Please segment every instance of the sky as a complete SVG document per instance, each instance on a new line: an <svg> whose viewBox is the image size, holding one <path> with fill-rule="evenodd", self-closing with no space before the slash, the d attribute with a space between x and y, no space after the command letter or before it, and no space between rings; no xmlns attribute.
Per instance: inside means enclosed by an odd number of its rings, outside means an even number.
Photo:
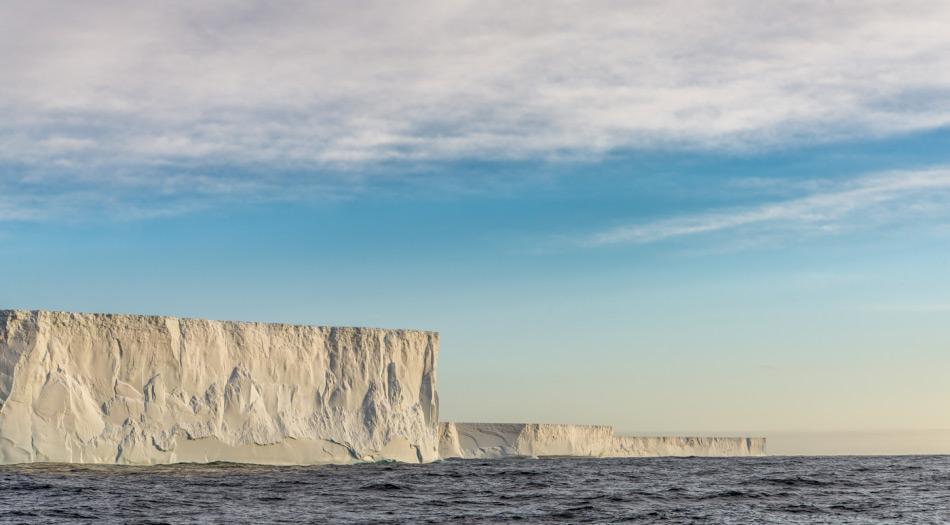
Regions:
<svg viewBox="0 0 950 525"><path fill-rule="evenodd" d="M440 331L439 392L444 420L605 423L627 432L912 432L950 428L950 10L945 2L517 2L434 2L0 2L0 307L155 314L222 319L428 329Z"/></svg>

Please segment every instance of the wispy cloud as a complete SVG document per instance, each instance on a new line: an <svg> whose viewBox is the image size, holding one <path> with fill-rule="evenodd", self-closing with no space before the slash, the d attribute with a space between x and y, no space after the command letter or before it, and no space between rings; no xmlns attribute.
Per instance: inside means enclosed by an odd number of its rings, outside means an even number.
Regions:
<svg viewBox="0 0 950 525"><path fill-rule="evenodd" d="M771 232L830 233L920 216L950 212L950 168L937 168L927 170L892 172L863 176L815 193L750 206L719 210L615 227L586 236L581 243L593 246L627 243L650 243L678 237L691 236L734 230L764 229Z"/></svg>
<svg viewBox="0 0 950 525"><path fill-rule="evenodd" d="M667 2L505 2L501 1L327 2L65 2L39 1L2 4L0 14L0 186L13 187L22 209L30 194L22 186L44 184L49 191L67 193L77 186L128 201L133 193L114 190L143 182L182 195L260 196L258 185L293 196L301 187L358 187L367 181L365 166L393 161L591 158L620 148L738 150L930 129L950 124L950 3L923 1L857 3ZM705 223L671 226L688 231L711 227Z"/></svg>

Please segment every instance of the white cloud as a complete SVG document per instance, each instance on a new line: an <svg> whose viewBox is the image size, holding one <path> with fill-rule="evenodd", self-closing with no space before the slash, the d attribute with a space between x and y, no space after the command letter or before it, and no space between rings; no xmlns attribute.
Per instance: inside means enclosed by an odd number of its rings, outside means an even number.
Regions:
<svg viewBox="0 0 950 525"><path fill-rule="evenodd" d="M629 243L642 244L680 237L734 230L763 230L767 232L832 233L900 221L910 218L930 216L947 213L947 200L950 196L950 168L936 168L926 170L894 172L869 175L845 182L821 191L801 196L744 207L712 211L611 228L585 237L581 244L593 246Z"/></svg>
<svg viewBox="0 0 950 525"><path fill-rule="evenodd" d="M240 166L263 172L296 172L326 178L325 169L354 169L389 160L427 160L590 157L626 148L755 149L787 144L899 133L950 125L950 3L926 1L878 2L635 2L587 1L243 2L54 2L38 0L0 6L0 168L0 183L17 186L26 178L52 189L64 180L103 192L148 180L188 192L189 184L228 191L257 185L294 186L300 179L250 181L227 170L216 171L214 184L207 184L205 166ZM361 184L363 176L350 171L344 184Z"/></svg>
<svg viewBox="0 0 950 525"><path fill-rule="evenodd" d="M667 146L742 147L773 144L788 140L897 132L950 124L950 4L939 2L801 2L767 7L758 2L372 2L350 3L270 2L147 2L37 2L3 7L0 103L5 160L45 162L51 157L74 156L83 159L189 159L247 161L353 162L393 158L453 158L461 156L538 156L563 151L594 153L614 148Z"/></svg>

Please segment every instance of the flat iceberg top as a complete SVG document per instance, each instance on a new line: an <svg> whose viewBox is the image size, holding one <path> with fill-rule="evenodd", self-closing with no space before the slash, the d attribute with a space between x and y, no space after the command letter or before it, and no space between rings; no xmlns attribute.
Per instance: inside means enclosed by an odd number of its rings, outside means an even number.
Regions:
<svg viewBox="0 0 950 525"><path fill-rule="evenodd" d="M303 324L248 321L218 320L160 315L127 314L88 312L74 312L42 310L0 309L0 323L10 318L17 319L24 319L44 317L57 318L65 320L82 318L90 320L108 320L114 322L128 321L133 322L151 322L174 321L188 323L218 323L223 325L247 327L274 327L285 329L347 330L362 331L373 331L393 333L416 333L431 336L438 336L438 331L410 329L350 326L309 325Z"/></svg>
<svg viewBox="0 0 950 525"><path fill-rule="evenodd" d="M554 428L591 429L609 429L613 431L613 425L585 424L561 423L507 423L479 422L461 421L459 422L446 422L458 426L468 426L505 428L505 427L513 429L518 428L532 427L539 428L543 427Z"/></svg>

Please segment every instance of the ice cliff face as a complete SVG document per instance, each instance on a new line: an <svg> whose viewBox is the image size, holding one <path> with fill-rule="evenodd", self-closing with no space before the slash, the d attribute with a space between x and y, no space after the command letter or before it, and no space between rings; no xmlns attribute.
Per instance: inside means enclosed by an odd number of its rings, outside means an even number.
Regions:
<svg viewBox="0 0 950 525"><path fill-rule="evenodd" d="M30 461L146 464L180 462L231 461L282 464L302 464L384 459L419 462L438 458L436 374L438 335L430 332L357 328L331 328L136 316L0 311L0 464Z"/></svg>
<svg viewBox="0 0 950 525"><path fill-rule="evenodd" d="M332 328L119 315L0 311L0 463L50 462L153 464L158 463L225 461L280 464L342 463L388 459L419 463L444 458L492 458L522 456L632 457L637 456L741 456L765 454L763 438L615 437L611 426L532 424L439 423L435 368L439 335L429 332L356 328Z"/></svg>
<svg viewBox="0 0 950 525"><path fill-rule="evenodd" d="M441 423L439 429L439 452L443 458L492 458L526 456L640 457L655 456L749 456L765 454L765 438L703 437L636 437L614 436L612 426L599 426L542 424Z"/></svg>
<svg viewBox="0 0 950 525"><path fill-rule="evenodd" d="M693 456L711 456L722 457L745 456L761 456L766 454L766 439L761 437L688 437L670 436L652 437L630 436L617 436L613 438L610 451L606 456L613 457Z"/></svg>
<svg viewBox="0 0 950 525"><path fill-rule="evenodd" d="M556 425L552 424L503 424L481 423L441 423L440 428L440 455L445 458L494 458L520 456L603 456L613 431L611 426Z"/></svg>

